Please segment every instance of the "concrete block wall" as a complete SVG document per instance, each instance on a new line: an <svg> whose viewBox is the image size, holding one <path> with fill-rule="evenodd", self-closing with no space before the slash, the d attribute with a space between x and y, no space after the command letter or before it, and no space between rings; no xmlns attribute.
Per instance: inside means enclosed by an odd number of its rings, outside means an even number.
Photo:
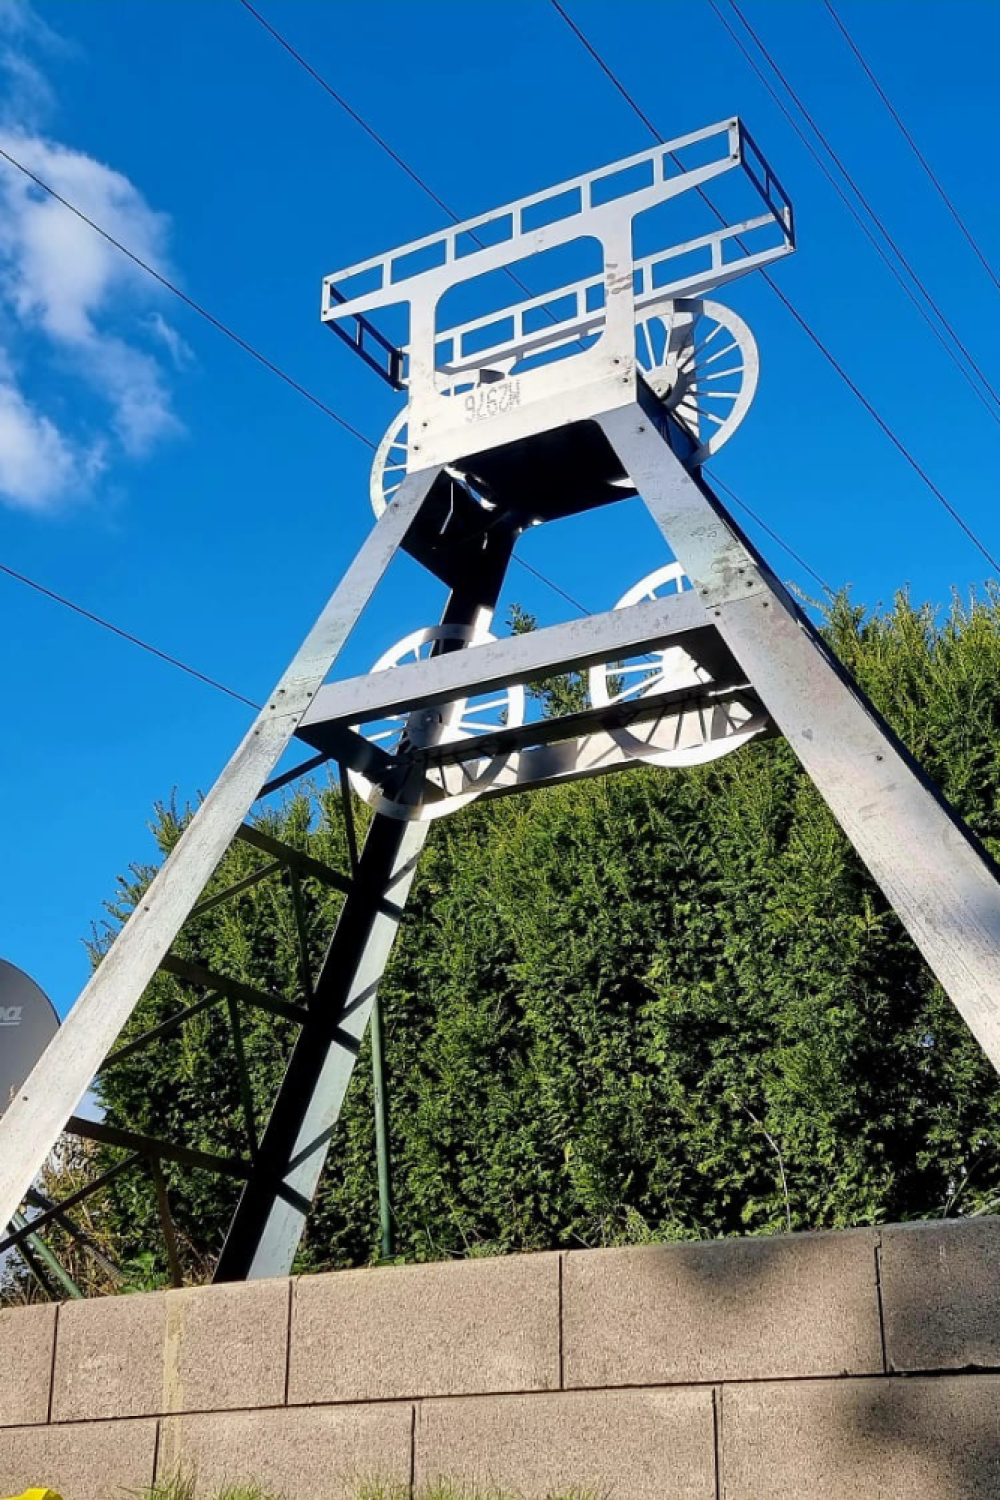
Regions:
<svg viewBox="0 0 1000 1500"><path fill-rule="evenodd" d="M1000 1218L820 1234L617 1250L539 1254L176 1291L0 1312L0 1496L45 1483L72 1500L120 1500L180 1468L193 1473L204 1496L228 1481L252 1478L294 1500L347 1500L357 1479L377 1476L409 1488L437 1478L504 1485L531 1500L563 1487L592 1485L610 1500L905 1500L972 1500L1000 1495Z"/></svg>

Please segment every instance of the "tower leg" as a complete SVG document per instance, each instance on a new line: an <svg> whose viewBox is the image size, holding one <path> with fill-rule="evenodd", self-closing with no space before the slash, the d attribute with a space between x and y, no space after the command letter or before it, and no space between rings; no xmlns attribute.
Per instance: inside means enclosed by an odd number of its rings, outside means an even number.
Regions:
<svg viewBox="0 0 1000 1500"><path fill-rule="evenodd" d="M214 1274L217 1281L289 1275L315 1194L337 1120L414 877L418 859L429 832L428 822L405 822L377 813L370 825L352 886L343 906L314 990L310 1013L296 1041L259 1149L257 1161L239 1202ZM509 561L512 542L507 532L490 532L486 546L469 560L469 582L452 594L442 617L442 624L486 624L491 617Z"/></svg>
<svg viewBox="0 0 1000 1500"><path fill-rule="evenodd" d="M962 823L829 650L821 637L706 485L685 469L643 408L635 406L602 416L600 423L666 539L701 596L709 617L739 662L773 718L995 1068L1000 1072L1000 873L980 843Z"/></svg>
<svg viewBox="0 0 1000 1500"><path fill-rule="evenodd" d="M0 1232L11 1220L71 1114L83 1098L99 1068L270 774L288 745L300 721L415 518L439 471L432 468L406 478L391 506L372 531L256 719L41 1058L0 1121Z"/></svg>

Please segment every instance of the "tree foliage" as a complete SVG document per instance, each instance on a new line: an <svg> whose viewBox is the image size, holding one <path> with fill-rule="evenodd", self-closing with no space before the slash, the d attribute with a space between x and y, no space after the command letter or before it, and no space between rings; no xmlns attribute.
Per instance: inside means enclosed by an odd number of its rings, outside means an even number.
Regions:
<svg viewBox="0 0 1000 1500"><path fill-rule="evenodd" d="M785 744L771 739L703 768L677 773L645 769L474 806L434 826L383 988L396 1238L407 1259L833 1227L976 1210L1000 1195L1000 1084ZM943 620L900 595L892 609L867 616L842 596L832 603L827 632L834 649L993 854L1000 853L1000 597L954 602ZM210 1005L174 1034L105 1072L99 1090L110 1121L214 1151L242 1151L243 1117L227 1007ZM370 1062L364 1048L336 1132L300 1263L310 1269L365 1264L376 1255L378 1239ZM178 951L257 988L298 1000L302 984L295 921L283 880L272 876L189 924ZM203 1173L165 1167L185 1259L192 1275L219 1249L235 1189ZM267 829L341 870L348 862L338 789L322 786L267 815ZM103 1202L121 1262L133 1263L157 1239L156 1202L148 1178L139 1172L116 1179ZM242 1013L256 1119L263 1120L291 1039L291 1024L260 1010ZM122 1040L159 1023L195 998L175 978L159 976ZM341 902L327 887L303 882L311 962L316 967ZM153 871L140 868L118 882L109 935L138 899ZM263 857L237 844L217 874L208 894L241 880ZM156 834L166 853L184 821L169 806L158 810ZM556 708L575 704L573 681L558 679Z"/></svg>

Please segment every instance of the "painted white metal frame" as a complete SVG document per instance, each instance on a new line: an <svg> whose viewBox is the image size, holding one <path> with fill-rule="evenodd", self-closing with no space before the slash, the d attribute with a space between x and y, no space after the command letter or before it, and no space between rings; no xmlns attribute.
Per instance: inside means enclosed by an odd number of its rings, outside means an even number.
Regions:
<svg viewBox="0 0 1000 1500"><path fill-rule="evenodd" d="M795 248L792 205L738 118L731 118L343 269L324 279L322 318L356 348L370 316L402 303L409 307L409 335L389 378L409 391L409 463L411 470L429 463L453 463L470 453L546 430L559 419L580 420L634 398L636 313L682 298L696 298L790 252ZM513 270L522 260L587 237L600 242L603 271L533 297L513 273L509 301L484 316L453 325L440 322L440 301L451 288L492 271ZM638 217L734 171L741 173L759 212L678 243L667 237L655 253L636 257L633 230ZM566 357L519 374L518 364L531 356L562 351ZM680 157L688 151L710 159L686 168ZM540 327L537 314L549 311L552 321ZM358 325L353 336L342 326L352 320ZM672 265L695 258L698 267Z"/></svg>

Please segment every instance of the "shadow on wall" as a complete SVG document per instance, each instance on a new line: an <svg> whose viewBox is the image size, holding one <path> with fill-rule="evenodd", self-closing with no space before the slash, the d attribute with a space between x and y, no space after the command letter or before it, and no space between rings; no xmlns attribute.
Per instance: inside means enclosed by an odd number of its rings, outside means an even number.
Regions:
<svg viewBox="0 0 1000 1500"><path fill-rule="evenodd" d="M1000 1288L1000 1286L1000 1218L609 1252L620 1259L619 1274L570 1252L564 1278L566 1385L641 1384L681 1381L718 1381L717 1429L721 1500L842 1500L849 1495L894 1500L993 1500L1000 1495Z"/></svg>

